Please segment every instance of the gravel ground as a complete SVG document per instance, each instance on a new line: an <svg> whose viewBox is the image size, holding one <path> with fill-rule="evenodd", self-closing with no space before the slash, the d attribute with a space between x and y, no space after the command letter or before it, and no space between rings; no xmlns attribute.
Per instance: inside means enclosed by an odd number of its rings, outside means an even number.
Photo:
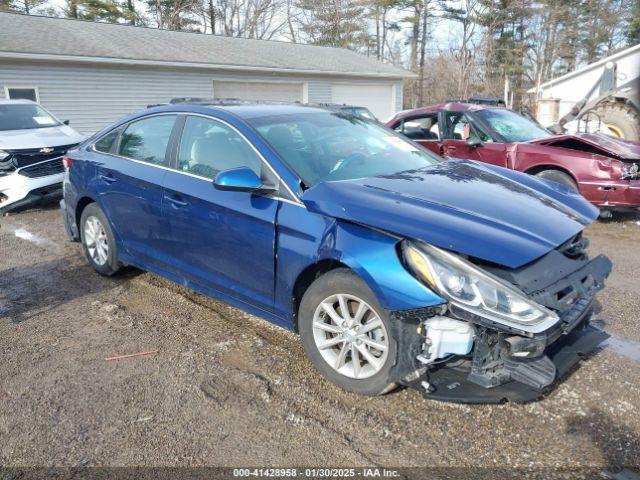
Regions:
<svg viewBox="0 0 640 480"><path fill-rule="evenodd" d="M589 228L592 254L605 253L614 261L614 271L599 299L598 316L602 326L615 335L614 342L586 361L544 400L526 405L464 406L424 400L417 391L401 390L379 398L362 397L339 390L319 375L306 358L296 335L156 276L130 269L114 278L102 278L89 268L78 244L67 242L57 209L35 210L0 219L0 406L0 466L391 466L395 467L530 468L549 473L562 468L566 478L590 478L586 468L640 467L640 331L637 325L640 278L640 222L634 218L599 223ZM145 351L156 353L117 361L105 361L110 356Z"/></svg>

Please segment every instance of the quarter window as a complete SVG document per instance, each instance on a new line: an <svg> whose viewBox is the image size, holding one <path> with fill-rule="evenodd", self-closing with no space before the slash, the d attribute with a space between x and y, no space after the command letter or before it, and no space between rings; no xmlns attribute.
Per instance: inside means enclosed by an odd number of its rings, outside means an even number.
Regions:
<svg viewBox="0 0 640 480"><path fill-rule="evenodd" d="M117 139L122 129L114 129L105 135L97 141L94 145L95 150L105 153L111 153L115 145Z"/></svg>
<svg viewBox="0 0 640 480"><path fill-rule="evenodd" d="M236 131L226 125L212 119L202 117L188 116L186 119L178 156L178 169L182 171L212 179L221 171L234 168L243 167L251 168L259 177L262 171L260 157Z"/></svg>
<svg viewBox="0 0 640 480"><path fill-rule="evenodd" d="M119 155L136 160L138 160L157 165L162 165L167 166L166 152L172 130L176 117L175 115L161 115L143 119L132 123L123 132L118 151Z"/></svg>

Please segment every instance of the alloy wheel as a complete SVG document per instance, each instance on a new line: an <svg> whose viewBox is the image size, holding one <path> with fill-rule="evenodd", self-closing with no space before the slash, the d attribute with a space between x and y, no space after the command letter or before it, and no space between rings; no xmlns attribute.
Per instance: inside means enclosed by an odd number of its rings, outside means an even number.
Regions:
<svg viewBox="0 0 640 480"><path fill-rule="evenodd" d="M347 294L335 294L322 301L315 310L313 321L313 335L316 347L326 362L337 372L348 377L356 379L363 379L373 376L382 369L386 362L389 349L389 337L382 319L372 307L363 300L355 296Z"/></svg>
<svg viewBox="0 0 640 480"><path fill-rule="evenodd" d="M102 266L107 262L109 250L108 239L104 227L99 219L94 216L89 216L86 220L84 230L85 245L92 260L98 265Z"/></svg>

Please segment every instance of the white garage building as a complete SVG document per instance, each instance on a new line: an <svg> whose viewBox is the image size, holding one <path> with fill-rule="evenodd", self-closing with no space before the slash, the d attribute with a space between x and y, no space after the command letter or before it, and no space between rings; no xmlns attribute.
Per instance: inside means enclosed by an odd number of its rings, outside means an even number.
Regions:
<svg viewBox="0 0 640 480"><path fill-rule="evenodd" d="M345 103L367 107L382 121L402 108L402 81L414 74L348 50L289 43L227 37L55 18L0 13L0 95L9 98L29 98L37 100L62 120L68 120L78 130L89 135L122 116L152 104L165 102L174 97L232 98L310 103Z"/></svg>

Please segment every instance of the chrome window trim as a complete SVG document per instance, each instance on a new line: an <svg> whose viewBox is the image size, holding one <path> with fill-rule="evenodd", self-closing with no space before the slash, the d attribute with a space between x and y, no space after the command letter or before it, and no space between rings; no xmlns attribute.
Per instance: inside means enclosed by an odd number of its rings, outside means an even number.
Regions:
<svg viewBox="0 0 640 480"><path fill-rule="evenodd" d="M115 128L120 128L125 124L124 132L131 123L153 117L171 115L177 116L181 115L188 116L198 116L222 123L230 128L238 134L253 150L258 156L262 163L266 165L267 167L278 180L280 185L283 185L292 198L290 199L279 196L269 197L274 199L306 208L300 199L291 189L265 158L247 138L237 128L225 121L214 116L198 113L181 111L183 112L161 112L152 114L137 118ZM117 154L99 151L95 148L95 144L115 129L111 129L103 134L90 145L90 150L96 153L126 160L153 167L158 168L210 182L212 182L212 179L198 175L162 165L146 162Z"/></svg>

